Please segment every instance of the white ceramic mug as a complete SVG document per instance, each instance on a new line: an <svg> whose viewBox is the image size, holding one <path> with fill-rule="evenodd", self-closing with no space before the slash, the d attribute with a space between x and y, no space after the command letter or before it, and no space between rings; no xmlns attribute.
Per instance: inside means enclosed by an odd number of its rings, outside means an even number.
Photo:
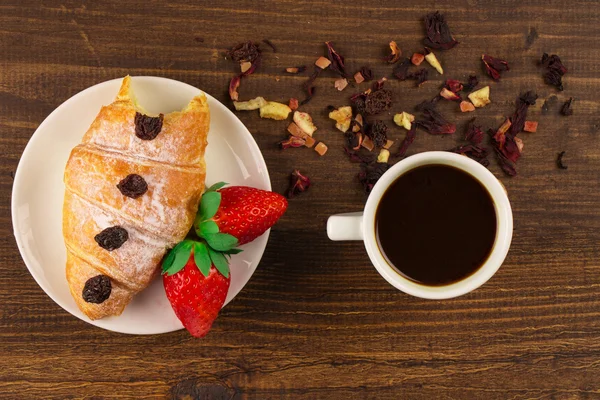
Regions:
<svg viewBox="0 0 600 400"><path fill-rule="evenodd" d="M396 288L410 295L428 299L443 299L456 297L467 293L482 285L492 277L502 264L508 252L512 238L513 226L512 212L505 188L488 169L470 158L450 152L432 151L411 156L397 163L384 173L372 189L363 212L333 215L328 219L327 232L330 240L363 240L368 254L374 266L385 279ZM448 165L463 170L479 181L487 190L491 196L495 207L497 226L495 241L490 255L486 261L476 272L457 282L442 286L426 286L406 278L387 262L380 250L376 240L375 215L379 203L386 190L399 176L413 169L425 165Z"/></svg>

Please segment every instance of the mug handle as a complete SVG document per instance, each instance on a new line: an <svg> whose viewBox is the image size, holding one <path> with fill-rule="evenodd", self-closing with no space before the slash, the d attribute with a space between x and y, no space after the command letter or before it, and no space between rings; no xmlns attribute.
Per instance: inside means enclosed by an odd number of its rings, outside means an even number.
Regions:
<svg viewBox="0 0 600 400"><path fill-rule="evenodd" d="M363 232L362 228L363 224L363 212L354 212L350 213L338 214L329 217L327 223L327 233L330 240L337 241L363 240Z"/></svg>

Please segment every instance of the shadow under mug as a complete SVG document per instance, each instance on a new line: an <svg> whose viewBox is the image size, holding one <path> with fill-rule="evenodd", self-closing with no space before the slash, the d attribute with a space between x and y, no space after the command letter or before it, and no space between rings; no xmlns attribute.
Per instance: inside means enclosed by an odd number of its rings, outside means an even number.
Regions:
<svg viewBox="0 0 600 400"><path fill-rule="evenodd" d="M327 232L330 240L363 240L369 257L376 269L391 285L408 294L427 299L444 299L456 297L467 293L479 287L489 280L501 266L508 252L512 238L513 226L512 211L505 188L490 171L479 163L465 156L443 151L430 151L408 157L397 163L384 173L373 188L362 212L340 214L329 217L327 224ZM490 194L494 204L497 223L496 235L492 250L487 260L477 271L460 281L441 286L429 286L420 284L399 273L394 266L390 265L379 249L376 238L375 214L381 198L391 184L399 177L410 170L425 165L448 165L466 172L482 184Z"/></svg>

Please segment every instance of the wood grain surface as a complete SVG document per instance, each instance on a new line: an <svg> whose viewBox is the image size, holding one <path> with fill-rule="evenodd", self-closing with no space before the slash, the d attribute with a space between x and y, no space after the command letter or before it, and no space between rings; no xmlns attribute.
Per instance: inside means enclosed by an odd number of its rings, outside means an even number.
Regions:
<svg viewBox="0 0 600 400"><path fill-rule="evenodd" d="M345 2L315 1L117 1L1 0L0 5L0 381L0 398L13 399L600 399L600 118L599 110L600 6L596 1L545 0L541 1L484 0ZM184 331L154 336L132 336L104 331L77 319L61 309L37 286L21 259L11 230L10 201L14 171L30 136L49 113L69 97L94 84L128 74L165 76L198 86L228 105L227 84L237 67L223 58L223 51L241 41L269 39L278 47L275 54L265 45L261 69L241 83L240 95L244 100L258 95L285 102L291 97L302 98L301 85L307 77L283 74L284 67L313 63L324 51L323 41L331 40L346 58L349 72L370 64L377 77L391 76L391 67L383 61L389 40L396 40L406 55L422 47L424 14L437 9L444 13L460 46L438 55L447 73L443 77L431 70L431 80L418 89L413 82L388 81L396 99L391 111L380 118L390 122L391 138L401 139L405 132L391 123L391 116L435 95L444 78L464 79L472 72L492 88L492 105L475 112L483 127L496 127L514 111L515 98L522 90L536 90L540 98L529 117L540 122L537 134L521 134L526 146L515 179L504 176L494 160L490 168L508 189L514 212L515 229L512 247L503 267L487 284L470 294L448 301L428 301L408 296L389 286L371 265L361 243L334 243L327 240L324 223L330 214L360 210L366 198L356 180L357 166L349 163L342 152L343 139L325 113L326 105L345 105L356 87L338 93L329 72L317 81L317 96L303 109L315 116L318 136L330 146L324 158L307 149L278 150L275 143L284 137L286 121L261 120L256 112L236 113L256 138L268 165L274 190L284 192L290 172L297 167L315 182L310 191L292 200L288 211L273 231L262 262L244 291L224 309L208 337L197 341ZM420 131L408 154L454 147L471 115L459 114L448 101L440 109L458 124L458 134L439 138ZM544 84L537 61L543 52L559 54L568 68L564 93ZM483 76L479 58L483 52L509 60L511 69L498 84ZM558 105L571 96L575 98L573 117L558 115ZM557 95L559 103L544 116L540 110L544 98ZM556 168L556 154L564 149L568 171ZM539 37L527 43L533 28Z"/></svg>

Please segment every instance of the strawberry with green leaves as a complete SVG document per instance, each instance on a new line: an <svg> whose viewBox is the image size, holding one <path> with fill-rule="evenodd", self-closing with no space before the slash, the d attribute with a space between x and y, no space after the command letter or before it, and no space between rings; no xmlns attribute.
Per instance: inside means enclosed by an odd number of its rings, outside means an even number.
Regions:
<svg viewBox="0 0 600 400"><path fill-rule="evenodd" d="M250 242L261 235L274 224L285 211L287 207L287 200L279 194L252 188L238 186L223 188L226 183L217 183L207 190L202 198L194 224L195 239L186 239L175 246L164 259L162 267L165 292L177 316L189 332L196 337L202 337L207 334L224 303L230 283L229 257L242 251L235 246Z"/></svg>

